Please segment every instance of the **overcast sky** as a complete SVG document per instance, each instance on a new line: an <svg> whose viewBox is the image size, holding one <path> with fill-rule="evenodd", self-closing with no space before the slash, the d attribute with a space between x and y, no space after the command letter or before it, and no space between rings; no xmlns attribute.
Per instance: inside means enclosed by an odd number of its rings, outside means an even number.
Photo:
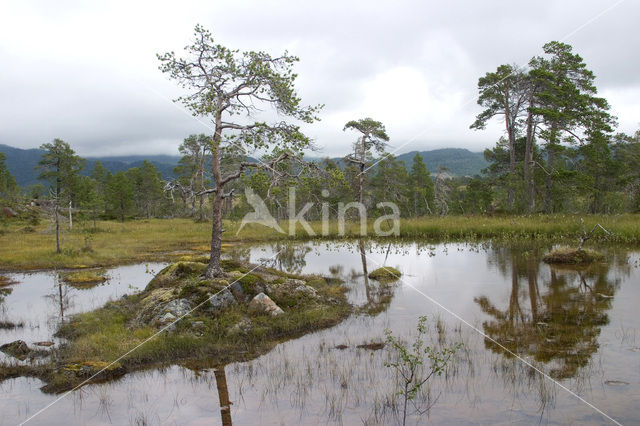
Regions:
<svg viewBox="0 0 640 426"><path fill-rule="evenodd" d="M347 121L369 116L386 124L393 148L401 152L447 147L464 147L478 152L493 145L502 132L502 123L496 122L483 132L468 129L479 109L476 103L478 77L504 63L526 64L550 40L569 42L595 73L600 94L608 99L620 124L619 130L631 133L640 127L640 33L637 26L640 15L640 2L611 0L545 1L386 1L243 1L239 0L87 2L69 0L45 1L0 1L0 143L31 149L57 137L66 140L80 155L175 154L182 139L191 133L210 132L209 128L171 101L180 93L175 83L160 72L155 54L175 49L178 55L191 38L196 22L210 29L218 43L243 50L264 50L275 55L287 50L301 58L296 67L299 93L306 104L325 104L320 121L304 129L323 148L322 155L345 155L356 135L341 130Z"/></svg>

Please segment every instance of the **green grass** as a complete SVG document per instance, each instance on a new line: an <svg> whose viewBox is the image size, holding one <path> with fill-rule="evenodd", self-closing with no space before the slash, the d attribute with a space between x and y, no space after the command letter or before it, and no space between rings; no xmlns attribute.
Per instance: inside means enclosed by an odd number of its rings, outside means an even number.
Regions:
<svg viewBox="0 0 640 426"><path fill-rule="evenodd" d="M98 232L90 233L89 225L77 224L73 231L62 232L63 253L55 254L55 236L48 223L36 226L34 232L23 232L28 222L20 221L9 221L0 237L0 269L10 270L31 269L76 268L107 266L134 262L168 260L191 254L183 251L205 254L210 240L211 223L197 223L189 219L153 219L123 222L98 221ZM640 245L640 215L632 214L610 216L568 215L538 215L489 217L481 216L464 216L430 217L401 220L400 238L438 241L491 239L498 240L543 240L570 244L576 242L583 229L579 219L584 218L587 230L599 223L611 232L611 237L597 232L591 241L607 241L618 244ZM256 224L247 225L236 235L240 222L225 221L225 232L223 238L226 242L261 242L290 239L307 240L313 238L351 238L359 236L360 228L358 221L346 223L344 236L339 235L337 222L331 222L327 236L322 234L322 224L318 222L309 222L317 236L309 236L299 224L293 237ZM372 219L367 230L368 235L375 237ZM285 221L282 229L289 229Z"/></svg>

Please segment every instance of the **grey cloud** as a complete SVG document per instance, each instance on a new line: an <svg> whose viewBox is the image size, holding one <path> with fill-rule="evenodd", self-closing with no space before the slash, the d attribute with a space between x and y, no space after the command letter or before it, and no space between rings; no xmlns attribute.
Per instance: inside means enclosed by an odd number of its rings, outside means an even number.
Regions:
<svg viewBox="0 0 640 426"><path fill-rule="evenodd" d="M460 109L444 122L427 116L405 127L387 123L395 132L397 146L426 130L407 150L446 146L462 146L481 150L494 142L501 132L499 124L482 133L467 129L478 109L475 103L477 78L503 63L525 64L548 41L561 38L613 4L609 1L592 0L560 2L433 2L403 1L378 4L370 2L264 2L186 3L183 13L153 3L130 11L124 2L115 6L108 18L115 21L106 27L125 40L116 41L103 56L94 51L74 52L73 57L57 58L48 52L20 51L18 41L4 37L0 44L0 142L29 148L60 136L85 155L137 153L175 153L182 137L208 129L170 103L179 90L157 70L153 54L166 50L177 50L188 40L192 26L198 21L211 29L218 41L233 48L263 50L278 54L287 48L302 59L295 69L299 75L299 88L305 104L325 103L322 122L304 127L331 156L347 150L351 140L335 117L357 118L371 82L386 72L403 67L417 70L435 98L425 98L425 102L446 102L447 97ZM640 56L640 35L635 29L640 4L626 1L567 39L597 75L600 91L635 90L640 86ZM59 31L73 31L74 22L99 22L108 11L106 5L96 9L69 1L53 9L44 2L31 4L31 13L55 23L59 20L70 26ZM87 46L98 35L90 33L72 34ZM30 14L14 17L29 25ZM407 93L407 99L424 96L420 93ZM396 111L406 105L390 105Z"/></svg>

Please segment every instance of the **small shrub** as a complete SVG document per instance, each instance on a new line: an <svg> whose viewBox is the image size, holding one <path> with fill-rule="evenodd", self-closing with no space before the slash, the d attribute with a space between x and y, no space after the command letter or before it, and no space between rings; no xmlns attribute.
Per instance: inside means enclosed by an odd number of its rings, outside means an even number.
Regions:
<svg viewBox="0 0 640 426"><path fill-rule="evenodd" d="M392 360L385 363L386 367L394 369L399 376L401 389L398 393L403 397L402 425L406 425L407 408L408 401L413 401L424 384L434 375L441 375L446 368L454 354L462 345L458 343L448 347L432 347L426 344L424 338L427 332L426 317L420 316L417 326L418 334L414 342L410 345L395 337L389 329L385 329L386 342L392 353ZM425 371L424 366L425 357L431 362Z"/></svg>

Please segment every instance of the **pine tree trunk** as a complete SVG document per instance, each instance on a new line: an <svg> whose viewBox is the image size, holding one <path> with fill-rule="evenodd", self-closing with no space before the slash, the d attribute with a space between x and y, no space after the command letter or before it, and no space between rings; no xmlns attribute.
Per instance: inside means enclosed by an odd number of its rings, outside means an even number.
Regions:
<svg viewBox="0 0 640 426"><path fill-rule="evenodd" d="M220 265L222 238L222 207L223 201L221 193L215 192L213 200L212 219L213 223L212 227L211 244L211 251L209 264L205 275L209 278L214 278L223 275L223 272Z"/></svg>
<svg viewBox="0 0 640 426"><path fill-rule="evenodd" d="M212 223L211 247L209 264L205 273L206 278L221 277L224 273L220 265L222 238L222 216L223 192L222 177L220 167L220 151L221 133L222 117L220 112L216 116L216 129L213 142L212 151L212 160L211 160L213 179L216 190L213 194ZM221 111L221 98L218 101L218 111Z"/></svg>
<svg viewBox="0 0 640 426"><path fill-rule="evenodd" d="M199 220L200 222L204 222L205 221L204 208L204 194L201 194L199 197Z"/></svg>
<svg viewBox="0 0 640 426"><path fill-rule="evenodd" d="M534 167L533 160L534 138L533 113L529 112L527 118L527 124L524 161L524 178L528 191L528 211L532 214L535 210L535 185L533 169ZM532 97L529 101L531 107L532 101Z"/></svg>
<svg viewBox="0 0 640 426"><path fill-rule="evenodd" d="M547 171L545 181L545 213L551 213L553 205L552 184L552 177L550 171L552 169L553 157L553 145L548 146L547 157L547 165L549 170Z"/></svg>
<svg viewBox="0 0 640 426"><path fill-rule="evenodd" d="M55 212L55 219L56 239L56 251L57 253L61 253L60 240L60 233L59 216L57 200L56 199Z"/></svg>
<svg viewBox="0 0 640 426"><path fill-rule="evenodd" d="M507 182L508 188L507 206L509 210L513 210L515 198L515 191L512 180L514 176L516 160L515 153L515 132L513 128L513 124L511 118L511 112L509 104L509 92L507 91L505 95L505 125L508 136L509 160L509 169L510 175Z"/></svg>

